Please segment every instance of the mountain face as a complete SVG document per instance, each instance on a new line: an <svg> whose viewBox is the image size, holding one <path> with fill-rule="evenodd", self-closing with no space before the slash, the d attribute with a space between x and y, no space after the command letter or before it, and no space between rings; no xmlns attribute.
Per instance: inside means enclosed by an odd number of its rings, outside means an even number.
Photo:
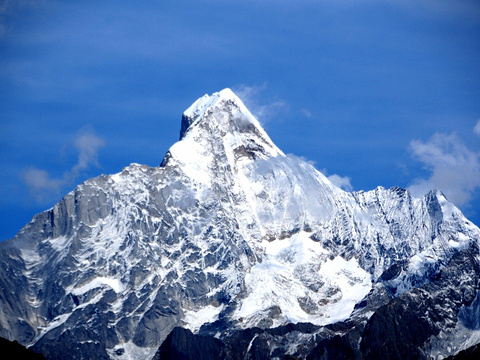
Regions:
<svg viewBox="0 0 480 360"><path fill-rule="evenodd" d="M326 177L304 161L279 150L234 92L229 89L198 99L182 116L180 140L171 147L159 167L132 164L116 175L104 175L84 182L49 210L35 216L13 239L0 243L0 336L20 343L44 354L47 359L164 359L175 358L268 359L272 358L345 359L434 359L451 356L480 342L480 284L479 253L480 231L438 190L416 199L406 190L397 188L348 193L333 185Z"/></svg>

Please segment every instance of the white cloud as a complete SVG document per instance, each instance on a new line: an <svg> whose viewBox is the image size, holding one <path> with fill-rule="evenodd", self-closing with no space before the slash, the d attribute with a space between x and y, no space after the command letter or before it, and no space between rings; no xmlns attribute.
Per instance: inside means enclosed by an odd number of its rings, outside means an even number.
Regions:
<svg viewBox="0 0 480 360"><path fill-rule="evenodd" d="M480 136L480 120L478 120L474 128L474 133Z"/></svg>
<svg viewBox="0 0 480 360"><path fill-rule="evenodd" d="M69 170L64 172L61 178L52 178L50 174L46 171L32 167L26 170L22 174L22 178L30 191L38 201L42 201L52 195L57 194L66 186L70 185L75 182L82 173L93 165L99 167L98 158L98 152L101 147L105 146L105 141L101 138L97 136L91 128L87 127L79 131L72 145L78 152L77 163Z"/></svg>
<svg viewBox="0 0 480 360"><path fill-rule="evenodd" d="M317 166L316 165L315 161L307 159L306 157L302 156L298 156L294 154L290 153L286 154L287 157L295 161L298 161L307 163L313 167ZM323 173L323 169L321 172Z"/></svg>
<svg viewBox="0 0 480 360"><path fill-rule="evenodd" d="M346 176L342 177L336 174L334 174L327 177L333 184L342 189L346 191L353 191L353 187L351 184L351 178Z"/></svg>
<svg viewBox="0 0 480 360"><path fill-rule="evenodd" d="M303 114L304 114L306 118L311 118L313 116L311 112L310 111L306 109L303 109L301 110Z"/></svg>
<svg viewBox="0 0 480 360"><path fill-rule="evenodd" d="M88 169L92 165L99 167L98 158L98 152L101 147L105 146L105 142L102 138L97 137L91 129L84 129L79 132L77 137L74 141L74 146L78 151L78 160L76 165L72 169L70 173L73 178L78 177L81 171Z"/></svg>
<svg viewBox="0 0 480 360"><path fill-rule="evenodd" d="M462 141L454 134L434 134L428 142L417 140L411 142L410 146L413 156L423 163L425 168L432 172L428 179L415 179L409 189L415 196L421 196L430 190L435 189L440 189L447 197L451 201L457 205L461 206L466 204L470 201L475 190L480 187L480 158L479 154L468 149Z"/></svg>
<svg viewBox="0 0 480 360"><path fill-rule="evenodd" d="M262 94L267 87L266 83L259 86L257 85L250 86L243 84L236 86L232 89L235 93L242 101L254 116L262 123L264 123L271 119L280 112L285 109L286 103L282 100L274 99L276 100L266 99Z"/></svg>
<svg viewBox="0 0 480 360"><path fill-rule="evenodd" d="M63 181L59 179L52 179L47 171L38 169L33 167L24 171L23 176L24 180L26 184L31 190L40 191L45 190L49 192L57 192L62 185Z"/></svg>
<svg viewBox="0 0 480 360"><path fill-rule="evenodd" d="M336 186L344 190L349 192L353 191L353 187L351 183L351 178L347 176L343 177L337 174L328 175L328 173L326 169L322 169L321 172L326 176L328 180L334 184Z"/></svg>

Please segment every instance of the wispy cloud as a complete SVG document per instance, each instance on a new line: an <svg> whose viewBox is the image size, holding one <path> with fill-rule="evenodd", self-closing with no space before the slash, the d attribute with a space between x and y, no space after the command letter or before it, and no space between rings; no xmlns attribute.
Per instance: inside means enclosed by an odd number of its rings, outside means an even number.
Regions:
<svg viewBox="0 0 480 360"><path fill-rule="evenodd" d="M307 118L311 118L313 116L311 112L310 111L306 109L302 109L301 111L304 115Z"/></svg>
<svg viewBox="0 0 480 360"><path fill-rule="evenodd" d="M4 0L0 2L0 40L6 35L8 31L7 18L11 16L14 16L16 12L22 9L27 8L31 8L42 5L46 0Z"/></svg>
<svg viewBox="0 0 480 360"><path fill-rule="evenodd" d="M38 196L38 197L43 199L43 192L52 193L57 193L64 184L64 179L52 179L47 171L38 169L34 167L32 167L24 171L23 175L23 179L30 190Z"/></svg>
<svg viewBox="0 0 480 360"><path fill-rule="evenodd" d="M260 122L264 123L275 117L277 114L285 109L287 105L285 101L277 99L267 99L264 94L267 87L266 83L259 86L257 85L250 86L243 84L236 86L232 89L236 94L245 104L252 113Z"/></svg>
<svg viewBox="0 0 480 360"><path fill-rule="evenodd" d="M474 132L475 134L480 136L480 120L478 120L474 128Z"/></svg>
<svg viewBox="0 0 480 360"><path fill-rule="evenodd" d="M332 184L344 190L349 192L353 191L353 187L351 183L351 178L347 176L343 177L337 174L329 175L328 170L324 168L319 170ZM303 162L307 163L313 167L317 167L315 161L309 160L302 156L298 156L290 153L285 155L295 162Z"/></svg>
<svg viewBox="0 0 480 360"><path fill-rule="evenodd" d="M75 139L73 144L78 152L78 160L69 173L72 179L76 179L80 174L84 170L88 169L92 165L99 167L98 158L98 152L101 147L105 146L105 141L101 138L96 135L91 128L87 128L79 131L78 135Z"/></svg>
<svg viewBox="0 0 480 360"><path fill-rule="evenodd" d="M98 157L99 149L105 146L105 141L94 133L93 128L87 127L79 131L72 144L71 144L78 153L77 162L72 166L70 170L65 171L61 177L57 178L52 177L47 171L33 167L27 169L22 173L22 177L25 183L37 201L41 202L53 195L57 195L65 187L74 183L82 173L87 170L92 166L99 166Z"/></svg>
<svg viewBox="0 0 480 360"><path fill-rule="evenodd" d="M334 174L327 177L333 184L342 189L346 191L353 191L353 187L351 184L351 178L347 176L343 177L336 174Z"/></svg>
<svg viewBox="0 0 480 360"><path fill-rule="evenodd" d="M349 192L353 191L353 187L351 183L351 178L347 176L343 177L337 174L335 174L329 175L327 170L322 168L321 172L326 176L328 180L334 184L336 186L344 190Z"/></svg>
<svg viewBox="0 0 480 360"><path fill-rule="evenodd" d="M419 140L415 140L410 143L410 148L414 157L423 163L424 167L431 172L430 176L426 179L421 178L415 179L409 189L415 196L421 196L430 190L435 189L440 189L447 197L451 201L459 206L466 205L471 200L474 193L480 186L480 154L470 150L456 134L443 134L437 133L426 142ZM475 131L477 132L478 122Z"/></svg>

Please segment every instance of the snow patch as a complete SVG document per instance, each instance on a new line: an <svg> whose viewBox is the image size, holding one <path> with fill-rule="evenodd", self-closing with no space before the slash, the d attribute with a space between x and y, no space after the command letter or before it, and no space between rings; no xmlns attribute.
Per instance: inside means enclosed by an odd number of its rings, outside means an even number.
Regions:
<svg viewBox="0 0 480 360"><path fill-rule="evenodd" d="M185 311L184 323L184 327L190 330L194 333L198 332L198 331L203 324L214 322L218 319L218 316L225 306L223 305L217 307L210 305L198 310L189 310Z"/></svg>
<svg viewBox="0 0 480 360"><path fill-rule="evenodd" d="M122 178L121 177L121 173L118 173L111 175L110 178L111 179L115 182L117 183L121 182Z"/></svg>
<svg viewBox="0 0 480 360"><path fill-rule="evenodd" d="M133 341L127 341L129 342L117 344L114 348L106 349L108 354L111 359L118 360L129 360L148 359L152 359L158 349L157 347L140 347L136 345Z"/></svg>
<svg viewBox="0 0 480 360"><path fill-rule="evenodd" d="M72 289L69 291L74 295L80 295L85 293L93 289L104 286L108 286L113 289L116 293L120 293L124 291L124 286L120 280L111 278L103 277L98 277L91 280L91 281L80 286Z"/></svg>
<svg viewBox="0 0 480 360"><path fill-rule="evenodd" d="M319 325L323 325L346 319L352 312L356 303L365 297L371 289L371 276L358 265L357 261L353 258L348 261L338 256L332 260L326 259L326 250L322 248L320 244L310 239L310 233L302 231L287 239L261 242L264 249L264 256L261 263L256 264L246 276L245 281L248 296L242 301L234 316L245 327L257 325L257 321L265 317L265 312L275 311L275 318L271 326L277 326L289 322L310 322ZM324 285L315 287L319 282Z"/></svg>
<svg viewBox="0 0 480 360"><path fill-rule="evenodd" d="M20 248L21 256L23 258L27 270L31 269L36 264L41 261L41 258L38 252L35 248Z"/></svg>
<svg viewBox="0 0 480 360"><path fill-rule="evenodd" d="M184 111L183 115L191 119L194 119L203 117L206 111L210 108L214 106L221 101L230 99L239 105L244 110L248 111L240 100L229 88L226 88L221 91L214 93L210 96L206 94L202 97L196 100L188 109Z"/></svg>
<svg viewBox="0 0 480 360"><path fill-rule="evenodd" d="M187 177L199 183L206 184L210 184L212 179L209 173L209 165L212 160L210 156L203 154L204 149L191 139L186 138L172 146L169 150L173 160L176 161Z"/></svg>
<svg viewBox="0 0 480 360"><path fill-rule="evenodd" d="M53 249L57 251L61 251L65 249L68 239L66 236L58 236L60 237L49 239L48 238L48 242L52 247Z"/></svg>
<svg viewBox="0 0 480 360"><path fill-rule="evenodd" d="M347 318L352 312L356 303L362 300L368 294L372 287L370 274L361 268L355 258L352 258L348 261L337 255L333 260L329 260L320 268L320 274L326 281L326 285L339 288L341 292L341 299L337 302L328 306L330 312L327 316L331 322L341 321Z"/></svg>

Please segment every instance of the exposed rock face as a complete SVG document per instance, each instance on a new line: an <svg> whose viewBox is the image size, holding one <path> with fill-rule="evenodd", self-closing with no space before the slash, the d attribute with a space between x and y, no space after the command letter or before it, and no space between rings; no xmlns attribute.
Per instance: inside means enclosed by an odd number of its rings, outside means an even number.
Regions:
<svg viewBox="0 0 480 360"><path fill-rule="evenodd" d="M254 117L229 89L200 98L183 114L180 141L173 145L158 168L132 164L118 174L87 180L48 211L38 214L12 239L0 244L0 336L25 344L53 359L150 359L154 356L192 356L182 346L193 347L197 354L217 354L224 359L308 357L314 359L349 358L374 358L383 350L389 358L427 358L452 355L480 342L478 266L480 231L438 190L416 199L405 189L397 188L348 193L336 187L308 163L279 151Z"/></svg>
<svg viewBox="0 0 480 360"><path fill-rule="evenodd" d="M452 258L447 266L442 269L435 279L421 287L405 293L379 308L368 321L362 337L361 347L366 359L376 359L380 357L384 359L426 359L434 355L449 355L444 348L441 354L435 354L435 339L446 339L439 334L447 335L459 322L465 322L459 315L460 311L471 304L474 300L480 287L480 270L477 258L479 248L473 248L458 252ZM448 352L453 353L458 349L459 344L454 342L450 345L452 349Z"/></svg>
<svg viewBox="0 0 480 360"><path fill-rule="evenodd" d="M468 249L455 254L450 261L434 279L423 286L409 291L377 308L371 317L360 321L353 316L349 321L320 327L309 324L300 324L268 329L256 328L234 332L227 336L222 337L223 343L219 343L223 359L235 360L240 359L284 359L305 358L309 360L332 359L357 360L362 359L436 359L440 355L456 353L462 347L460 342L450 342L451 349L442 348L441 354L434 341L445 341L446 335L459 326L471 326L471 321L479 321L473 312L468 317L460 313L472 310L472 303L478 312L478 304L474 304L477 292L480 288L480 271L478 262L475 258L478 254L478 249ZM207 339L219 341L212 336L200 335L190 335L189 343L183 342L174 344L180 349L187 349L197 342L201 342ZM476 346L456 355L460 358L474 358ZM173 359L177 358L164 352L158 359ZM201 333L208 333L210 329L204 328ZM197 356L203 350L197 349Z"/></svg>

